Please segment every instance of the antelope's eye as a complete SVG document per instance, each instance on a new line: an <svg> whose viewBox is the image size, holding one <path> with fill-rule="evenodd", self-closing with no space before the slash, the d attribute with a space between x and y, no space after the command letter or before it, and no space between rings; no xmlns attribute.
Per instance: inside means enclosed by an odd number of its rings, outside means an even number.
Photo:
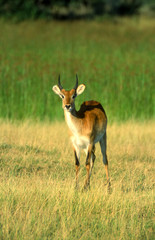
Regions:
<svg viewBox="0 0 155 240"><path fill-rule="evenodd" d="M61 95L61 96L63 100L65 96L63 95Z"/></svg>
<svg viewBox="0 0 155 240"><path fill-rule="evenodd" d="M76 97L75 93L72 97L74 99Z"/></svg>

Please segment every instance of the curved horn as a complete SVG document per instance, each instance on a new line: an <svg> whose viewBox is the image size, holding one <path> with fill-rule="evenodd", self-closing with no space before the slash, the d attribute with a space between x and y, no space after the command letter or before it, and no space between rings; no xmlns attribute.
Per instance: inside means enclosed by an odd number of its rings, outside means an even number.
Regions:
<svg viewBox="0 0 155 240"><path fill-rule="evenodd" d="M78 86L78 75L76 73L76 83L74 89L76 90Z"/></svg>
<svg viewBox="0 0 155 240"><path fill-rule="evenodd" d="M58 86L61 91L63 88L60 82L60 75L59 73L58 82Z"/></svg>

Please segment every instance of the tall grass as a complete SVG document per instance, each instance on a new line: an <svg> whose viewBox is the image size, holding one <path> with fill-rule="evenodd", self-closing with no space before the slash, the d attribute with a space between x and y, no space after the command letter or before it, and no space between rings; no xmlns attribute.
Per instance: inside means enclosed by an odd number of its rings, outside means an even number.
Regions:
<svg viewBox="0 0 155 240"><path fill-rule="evenodd" d="M104 107L110 120L125 120L133 118L142 120L147 119L154 118L155 109L153 96L154 86L154 53L155 37L154 20L126 20L115 22L81 22L46 22L42 21L34 22L25 22L16 24L0 21L0 28L0 117L10 119L23 119L30 118L43 120L44 119L62 119L64 113L60 109L61 104L57 97L51 91L52 85L57 83L58 74L61 74L62 83L68 90L74 86L75 78L75 73L78 73L80 83L85 83L87 87L85 93L77 101L77 108L86 99L94 99L100 101Z"/></svg>
<svg viewBox="0 0 155 240"><path fill-rule="evenodd" d="M68 138L66 126L62 123L47 124L43 123L34 124L29 122L11 123L5 121L1 122L0 141L0 239L13 239L17 240L26 239L34 239L39 240L46 239L65 240L79 239L83 240L92 239L117 239L132 240L146 239L153 240L154 226L153 220L154 218L154 165L155 153L154 142L155 124L151 122L140 124L130 122L125 124L114 124L108 127L108 153L111 182L111 191L109 192L106 185L106 178L100 150L98 144L96 150L96 159L91 179L91 186L89 191L81 192L86 175L85 162L85 155L81 156L81 167L79 179L79 191L75 190L75 185L74 156Z"/></svg>

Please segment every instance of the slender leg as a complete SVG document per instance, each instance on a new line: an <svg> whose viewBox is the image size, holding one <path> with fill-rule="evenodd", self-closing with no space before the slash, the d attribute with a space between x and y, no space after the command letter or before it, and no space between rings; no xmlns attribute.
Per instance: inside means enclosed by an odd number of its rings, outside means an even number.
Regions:
<svg viewBox="0 0 155 240"><path fill-rule="evenodd" d="M76 176L76 187L78 187L78 179L80 166L80 162L79 161L80 157L80 153L77 149L77 152L74 148L75 162Z"/></svg>
<svg viewBox="0 0 155 240"><path fill-rule="evenodd" d="M90 184L90 179L91 171L93 166L93 162L91 165L91 161L92 153L93 146L91 143L88 147L87 156L86 161L86 165L87 175L84 187L87 188Z"/></svg>
<svg viewBox="0 0 155 240"><path fill-rule="evenodd" d="M106 153L106 132L100 141L100 144L101 150L103 157L103 162L105 166L106 175L107 181L108 182L109 182L109 178L108 165L108 161Z"/></svg>
<svg viewBox="0 0 155 240"><path fill-rule="evenodd" d="M91 154L90 167L90 171L89 176L91 176L92 171L94 164L96 156L95 155L95 145L93 145Z"/></svg>

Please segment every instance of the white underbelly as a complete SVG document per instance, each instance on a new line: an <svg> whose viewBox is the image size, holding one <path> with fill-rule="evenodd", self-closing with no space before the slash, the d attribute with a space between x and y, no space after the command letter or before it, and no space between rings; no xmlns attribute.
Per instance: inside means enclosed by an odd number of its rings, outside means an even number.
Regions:
<svg viewBox="0 0 155 240"><path fill-rule="evenodd" d="M71 139L72 142L75 147L79 149L87 149L89 144L90 144L90 142L89 138L88 138L84 136L72 136Z"/></svg>

